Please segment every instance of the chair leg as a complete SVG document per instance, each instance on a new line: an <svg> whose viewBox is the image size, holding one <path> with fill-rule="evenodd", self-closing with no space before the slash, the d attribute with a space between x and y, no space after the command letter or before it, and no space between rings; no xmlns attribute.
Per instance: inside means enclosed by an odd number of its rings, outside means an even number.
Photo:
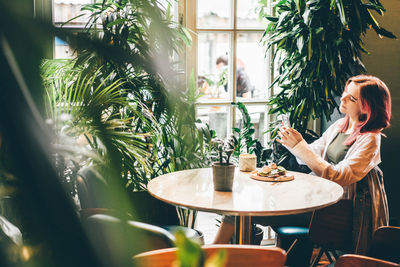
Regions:
<svg viewBox="0 0 400 267"><path fill-rule="evenodd" d="M332 259L332 255L331 257L330 253L328 249L324 249L324 251L330 263L333 263L335 261Z"/></svg>
<svg viewBox="0 0 400 267"><path fill-rule="evenodd" d="M324 252L324 248L321 247L317 256L312 262L311 266L313 267L317 266L318 263Z"/></svg>
<svg viewBox="0 0 400 267"><path fill-rule="evenodd" d="M330 251L335 259L336 260L337 260L339 256L338 255L336 251L336 249L335 251L334 249Z"/></svg>
<svg viewBox="0 0 400 267"><path fill-rule="evenodd" d="M287 252L287 256L288 255L294 246L295 246L298 241L298 239L295 239L295 240L291 245L287 251L286 254Z"/></svg>

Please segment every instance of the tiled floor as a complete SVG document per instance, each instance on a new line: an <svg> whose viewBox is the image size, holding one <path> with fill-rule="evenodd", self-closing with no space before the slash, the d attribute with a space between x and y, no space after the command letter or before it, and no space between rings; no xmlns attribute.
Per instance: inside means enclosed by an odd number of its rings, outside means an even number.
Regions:
<svg viewBox="0 0 400 267"><path fill-rule="evenodd" d="M220 220L221 216L217 214L213 213L202 212L198 212L196 222L196 226L195 228L203 233L204 237L204 243L207 244L211 244L213 241L218 230L218 228L217 223L218 225L217 219Z"/></svg>

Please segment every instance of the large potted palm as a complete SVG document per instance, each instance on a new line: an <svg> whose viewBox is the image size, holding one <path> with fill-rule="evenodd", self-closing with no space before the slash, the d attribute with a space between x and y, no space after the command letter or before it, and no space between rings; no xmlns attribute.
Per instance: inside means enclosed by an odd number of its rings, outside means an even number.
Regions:
<svg viewBox="0 0 400 267"><path fill-rule="evenodd" d="M53 102L57 101L56 106L70 107L67 111L74 111L73 119L65 129L79 136L100 155L104 152L101 136L97 135L95 122L109 130L113 137L109 152L118 159L122 180L135 203L160 203L149 196L146 191L147 182L152 178L168 172L206 166L208 143L211 138L210 130L196 121L194 103L196 99L196 89L193 78L188 86L181 85L171 78L177 75L172 71L169 57L174 51L178 51L190 42L187 32L180 26L172 22L170 12L159 7L157 1L120 1L108 0L100 3L86 5L83 9L91 12L91 16L86 28L86 36L90 36L94 40L98 39L115 52L112 57L95 52L87 46L77 46L77 57L71 61L64 62L54 61L44 66L44 76L49 78L48 84L52 89ZM146 222L158 224L178 224L176 214L169 219L168 213L176 213L175 208L169 207L167 213L160 214L160 209L143 205L138 205L138 214L142 214ZM96 111L92 115L97 115L96 122L83 116L87 106ZM187 223L187 211L178 210L182 224ZM100 37L93 34L98 30L99 24L103 33ZM68 73L58 70L70 68Z"/></svg>

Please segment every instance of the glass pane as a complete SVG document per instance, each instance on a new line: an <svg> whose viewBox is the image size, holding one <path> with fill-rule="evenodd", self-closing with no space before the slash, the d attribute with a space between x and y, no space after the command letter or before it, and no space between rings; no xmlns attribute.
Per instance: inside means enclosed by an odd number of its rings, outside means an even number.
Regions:
<svg viewBox="0 0 400 267"><path fill-rule="evenodd" d="M251 119L251 123L252 123L255 130L253 137L254 138L261 142L261 143L264 147L264 133L266 129L266 123L265 119L267 118L267 107L264 105L246 105L246 107ZM238 108L236 108L235 126L240 129L244 128L243 127L243 123L242 114ZM245 152L247 151L243 151L241 152Z"/></svg>
<svg viewBox="0 0 400 267"><path fill-rule="evenodd" d="M175 21L177 18L177 12L176 14L178 8L177 7L177 1L165 0L158 0L157 3L156 3L159 8L165 12L169 11L171 16L172 15Z"/></svg>
<svg viewBox="0 0 400 267"><path fill-rule="evenodd" d="M84 26L88 20L88 16L89 12L85 11L86 12L81 12L80 10L84 4L88 4L92 2L92 0L53 0L53 23L63 23L81 14L85 14L84 15L68 23L68 25L80 25Z"/></svg>
<svg viewBox="0 0 400 267"><path fill-rule="evenodd" d="M54 58L59 59L72 58L76 55L74 50L70 47L69 47L68 43L67 43L60 39L56 37L55 40Z"/></svg>
<svg viewBox="0 0 400 267"><path fill-rule="evenodd" d="M260 0L237 0L237 27L240 28L260 28L264 29L265 28L267 23L265 22L264 21L264 25L260 19L259 21L258 11L259 13L259 6L258 1Z"/></svg>
<svg viewBox="0 0 400 267"><path fill-rule="evenodd" d="M225 100L229 98L228 92L230 87L229 78L230 77L228 64L230 41L230 33L199 33L198 38L198 63L197 67L198 71L198 80L200 91L203 96L198 101L216 100L215 99Z"/></svg>
<svg viewBox="0 0 400 267"><path fill-rule="evenodd" d="M203 27L212 28L216 28L221 27L226 28L231 27L232 23L231 16L231 0L197 0L197 27L199 28Z"/></svg>
<svg viewBox="0 0 400 267"><path fill-rule="evenodd" d="M206 123L211 127L209 128L216 131L216 136L220 138L226 138L227 136L228 119L228 115L226 106L198 106L197 109L197 118L201 120L204 123Z"/></svg>
<svg viewBox="0 0 400 267"><path fill-rule="evenodd" d="M259 40L261 39L262 33L238 33L237 44L237 66L236 77L238 102L242 98L252 98L265 99L267 90L267 63L265 57L265 49L260 45Z"/></svg>

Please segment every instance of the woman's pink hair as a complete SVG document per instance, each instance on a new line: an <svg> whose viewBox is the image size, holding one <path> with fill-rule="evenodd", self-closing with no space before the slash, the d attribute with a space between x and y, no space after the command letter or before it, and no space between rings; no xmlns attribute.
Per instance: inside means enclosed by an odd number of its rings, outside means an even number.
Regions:
<svg viewBox="0 0 400 267"><path fill-rule="evenodd" d="M345 92L349 84L353 82L360 87L360 96L361 106L363 113L359 118L359 122L356 126L353 133L345 140L344 144L349 145L353 144L359 134L370 132L376 132L381 130L390 126L391 110L391 98L390 93L385 83L376 77L368 75L358 75L348 79L345 86ZM349 117L347 114L343 122L339 127L339 132L345 132L349 125Z"/></svg>

